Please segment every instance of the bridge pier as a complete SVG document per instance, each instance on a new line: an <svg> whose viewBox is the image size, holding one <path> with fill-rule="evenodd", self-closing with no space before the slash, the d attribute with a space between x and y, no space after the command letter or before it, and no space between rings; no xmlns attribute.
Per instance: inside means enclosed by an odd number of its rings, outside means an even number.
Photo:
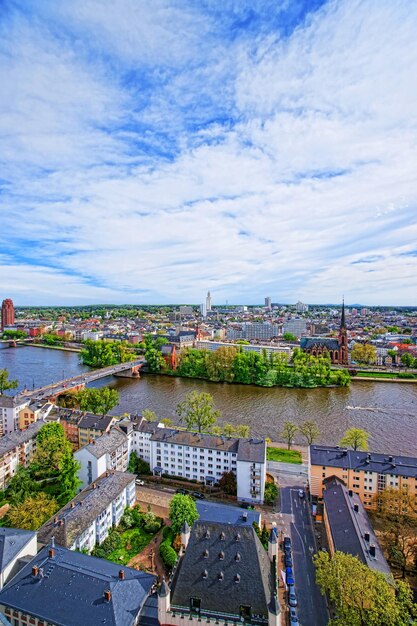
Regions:
<svg viewBox="0 0 417 626"><path fill-rule="evenodd" d="M140 371L140 366L135 366L133 367L119 372L115 372L113 375L117 377L128 378L140 378L140 374L139 369Z"/></svg>

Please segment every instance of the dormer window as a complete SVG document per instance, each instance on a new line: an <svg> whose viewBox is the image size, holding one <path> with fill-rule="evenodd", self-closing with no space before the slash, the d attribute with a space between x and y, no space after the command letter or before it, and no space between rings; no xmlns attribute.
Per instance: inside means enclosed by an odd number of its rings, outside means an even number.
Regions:
<svg viewBox="0 0 417 626"><path fill-rule="evenodd" d="M207 530L206 529L205 536L206 539L210 538L210 532L211 531Z"/></svg>
<svg viewBox="0 0 417 626"><path fill-rule="evenodd" d="M238 532L235 536L235 541L238 541L236 542L240 541L241 537L239 533Z"/></svg>
<svg viewBox="0 0 417 626"><path fill-rule="evenodd" d="M225 556L223 551L220 551L218 557L219 555L219 560L224 560L224 556Z"/></svg>
<svg viewBox="0 0 417 626"><path fill-rule="evenodd" d="M223 541L225 540L225 536L224 532L221 532L220 536L220 540Z"/></svg>
<svg viewBox="0 0 417 626"><path fill-rule="evenodd" d="M205 568L205 570L203 570L202 577L203 579L207 579L208 577L208 572Z"/></svg>
<svg viewBox="0 0 417 626"><path fill-rule="evenodd" d="M209 557L209 553L208 549L205 549L203 553L203 558L207 559Z"/></svg>
<svg viewBox="0 0 417 626"><path fill-rule="evenodd" d="M235 561L239 561L241 560L241 556L240 553L236 553L235 557Z"/></svg>
<svg viewBox="0 0 417 626"><path fill-rule="evenodd" d="M221 572L219 572L218 576L218 580L221 581L225 580L224 579L224 574L221 570Z"/></svg>

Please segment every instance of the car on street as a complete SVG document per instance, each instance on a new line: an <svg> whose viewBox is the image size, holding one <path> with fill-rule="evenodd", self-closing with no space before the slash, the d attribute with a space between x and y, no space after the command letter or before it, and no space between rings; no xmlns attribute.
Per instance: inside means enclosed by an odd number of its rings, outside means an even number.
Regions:
<svg viewBox="0 0 417 626"><path fill-rule="evenodd" d="M300 626L299 623L297 613L295 608L294 607L290 607L290 614L289 612L290 620L290 626Z"/></svg>
<svg viewBox="0 0 417 626"><path fill-rule="evenodd" d="M290 586L288 592L288 603L290 607L296 607L298 603L297 600L294 588L294 586Z"/></svg>
<svg viewBox="0 0 417 626"><path fill-rule="evenodd" d="M294 582L293 571L291 567L286 567L286 582L287 586L294 585Z"/></svg>
<svg viewBox="0 0 417 626"><path fill-rule="evenodd" d="M180 488L176 489L176 493L178 494L187 495L188 493L189 492L185 489Z"/></svg>
<svg viewBox="0 0 417 626"><path fill-rule="evenodd" d="M205 499L205 495L200 492L192 492L191 496L197 499Z"/></svg>
<svg viewBox="0 0 417 626"><path fill-rule="evenodd" d="M136 485L143 486L145 484L143 480L139 479L136 479Z"/></svg>
<svg viewBox="0 0 417 626"><path fill-rule="evenodd" d="M303 499L305 496L304 490L303 489L299 489L298 491L298 495L300 499Z"/></svg>
<svg viewBox="0 0 417 626"><path fill-rule="evenodd" d="M291 541L290 537L286 536L284 538L284 548L291 548Z"/></svg>
<svg viewBox="0 0 417 626"><path fill-rule="evenodd" d="M285 566L288 567L292 567L292 560L291 555L287 554L285 556Z"/></svg>

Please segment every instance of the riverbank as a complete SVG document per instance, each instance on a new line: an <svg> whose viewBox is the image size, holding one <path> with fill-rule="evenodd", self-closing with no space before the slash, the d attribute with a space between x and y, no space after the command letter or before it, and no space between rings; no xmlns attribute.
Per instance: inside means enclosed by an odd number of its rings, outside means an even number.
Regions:
<svg viewBox="0 0 417 626"><path fill-rule="evenodd" d="M27 347L34 347L47 349L58 350L62 351L80 353L81 349L69 347L61 346L54 346L36 343L29 343L31 344L26 344Z"/></svg>
<svg viewBox="0 0 417 626"><path fill-rule="evenodd" d="M390 383L412 383L417 384L417 379L401 378L385 378L381 377L361 376L356 376L351 378L351 382L354 381L367 381L385 383L385 382Z"/></svg>

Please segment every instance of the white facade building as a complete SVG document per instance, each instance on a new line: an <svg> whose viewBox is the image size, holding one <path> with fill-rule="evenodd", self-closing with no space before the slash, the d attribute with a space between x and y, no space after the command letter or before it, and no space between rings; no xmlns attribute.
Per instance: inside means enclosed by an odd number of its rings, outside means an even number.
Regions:
<svg viewBox="0 0 417 626"><path fill-rule="evenodd" d="M29 400L18 396L14 396L0 395L0 437L19 430L19 419L20 411L29 405Z"/></svg>
<svg viewBox="0 0 417 626"><path fill-rule="evenodd" d="M90 552L97 544L101 544L107 537L111 528L118 525L126 507L131 507L135 504L136 498L135 475L126 472L108 471L83 490L40 528L38 532L38 540L42 543L50 543L53 537L58 544L72 550L86 550Z"/></svg>
<svg viewBox="0 0 417 626"><path fill-rule="evenodd" d="M19 560L29 556L35 556L37 553L37 536L36 532L12 528L5 528L0 528L0 589L2 589L10 576L15 574L16 565Z"/></svg>
<svg viewBox="0 0 417 626"><path fill-rule="evenodd" d="M127 470L129 459L129 440L128 435L116 426L109 431L74 453L74 457L81 465L78 476L81 481L83 488L91 483L95 480L107 470L116 470L124 472Z"/></svg>
<svg viewBox="0 0 417 626"><path fill-rule="evenodd" d="M4 490L10 480L15 474L19 465L27 466L31 461L36 449L36 438L39 431L46 422L39 420L22 431L18 430L0 438L0 489Z"/></svg>
<svg viewBox="0 0 417 626"><path fill-rule="evenodd" d="M222 347L242 349L243 352L251 352L262 353L264 349L267 354L274 353L285 353L290 357L294 348L280 344L275 346L268 344L263 345L261 344L251 344L247 345L243 344L237 344L225 342L215 341L197 340L195 344L196 349L214 351Z"/></svg>

